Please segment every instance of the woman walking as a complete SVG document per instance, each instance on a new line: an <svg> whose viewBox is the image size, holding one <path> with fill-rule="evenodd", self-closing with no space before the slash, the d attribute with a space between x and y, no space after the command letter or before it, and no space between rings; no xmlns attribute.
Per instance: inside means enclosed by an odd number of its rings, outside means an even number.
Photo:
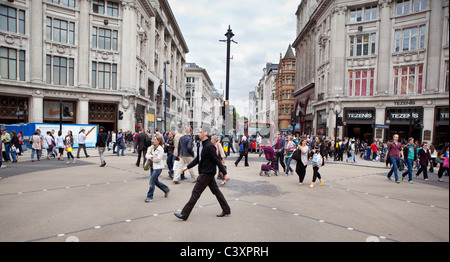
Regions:
<svg viewBox="0 0 450 262"><path fill-rule="evenodd" d="M299 185L300 187L303 183L304 178L306 174L306 170L308 161L309 147L308 148L306 139L302 139L300 142L298 147L297 150L300 150L301 154L301 157L298 161L297 159L296 168L296 172L299 177Z"/></svg>
<svg viewBox="0 0 450 262"><path fill-rule="evenodd" d="M438 156L442 161L442 162L438 171L438 180L439 182L443 182L442 177L444 173L444 171L447 171L447 175L449 172L449 146L448 144L444 146L444 147L441 154Z"/></svg>
<svg viewBox="0 0 450 262"><path fill-rule="evenodd" d="M33 136L31 137L30 142L32 146L31 161L34 162L34 155L36 152L37 160L40 161L40 158L42 146L42 142L40 138L39 133L38 131L35 131Z"/></svg>
<svg viewBox="0 0 450 262"><path fill-rule="evenodd" d="M68 131L68 133L65 138L65 143L67 154L68 160L67 164L70 164L70 158L74 159L73 160L73 164L75 164L75 160L76 161L72 153L74 141L72 133L72 131Z"/></svg>
<svg viewBox="0 0 450 262"><path fill-rule="evenodd" d="M418 156L420 167L419 171L416 174L416 178L418 178L420 173L423 172L424 180L429 182L427 170L428 166L428 163L431 158L430 152L429 151L427 147L427 143L423 142L419 151Z"/></svg>
<svg viewBox="0 0 450 262"><path fill-rule="evenodd" d="M308 187L313 188L314 188L316 179L319 178L320 182L319 186L323 185L324 181L321 177L320 173L319 172L319 168L324 165L323 158L323 147L322 140L318 137L316 137L315 140L314 147L311 151L313 154L312 162L313 170L313 179L311 185Z"/></svg>
<svg viewBox="0 0 450 262"><path fill-rule="evenodd" d="M64 151L65 146L64 141L64 137L62 136L62 132L60 129L58 132L58 135L56 139L56 142L59 154L58 160L63 161Z"/></svg>
<svg viewBox="0 0 450 262"><path fill-rule="evenodd" d="M216 148L216 152L218 156L221 160L222 164L226 170L226 165L225 161L226 155L223 149L221 144L219 143L219 139L217 135L213 135L211 138L212 145L213 144ZM219 169L219 173L218 178L222 180L221 185L223 185L230 180L230 178L227 173L224 177L224 175Z"/></svg>
<svg viewBox="0 0 450 262"><path fill-rule="evenodd" d="M146 203L153 201L153 197L155 188L155 186L161 189L165 193L165 197L167 197L170 190L169 187L159 181L158 179L164 167L163 157L164 155L164 149L162 148L163 140L161 136L155 136L153 141L153 145L147 150L146 159L152 159L153 163L151 170L151 176L149 184L150 185L149 190L147 194L147 198L145 200Z"/></svg>
<svg viewBox="0 0 450 262"><path fill-rule="evenodd" d="M429 148L431 157L430 162L430 166L429 171L432 173L434 173L434 167L436 167L436 159L438 155L438 153L434 145L434 144L431 143Z"/></svg>
<svg viewBox="0 0 450 262"><path fill-rule="evenodd" d="M290 134L288 137L288 141L285 146L285 150L286 154L285 158L286 168L286 176L290 175L289 174L290 171L292 176L294 171L290 166L290 164L292 160L292 155L295 149L295 143L293 142L293 138Z"/></svg>

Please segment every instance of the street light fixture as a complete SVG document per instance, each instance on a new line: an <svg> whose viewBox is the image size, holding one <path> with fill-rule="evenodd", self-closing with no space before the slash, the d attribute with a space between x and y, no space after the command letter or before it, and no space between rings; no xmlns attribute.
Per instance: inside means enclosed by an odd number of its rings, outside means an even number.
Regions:
<svg viewBox="0 0 450 262"><path fill-rule="evenodd" d="M167 71L166 73L167 68L167 64L170 64L170 61L168 60L164 62L164 133L166 133L167 129L166 131L167 125L166 126L167 117Z"/></svg>

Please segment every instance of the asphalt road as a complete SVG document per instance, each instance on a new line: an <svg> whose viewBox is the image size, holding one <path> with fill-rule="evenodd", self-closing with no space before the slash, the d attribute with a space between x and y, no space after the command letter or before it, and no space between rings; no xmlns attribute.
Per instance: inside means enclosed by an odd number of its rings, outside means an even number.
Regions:
<svg viewBox="0 0 450 262"><path fill-rule="evenodd" d="M308 187L312 178L312 167L308 166L305 184L298 186L298 175L259 176L260 166L267 161L254 154L249 157L250 167L244 167L243 161L236 168L233 163L238 156L231 156L226 160L231 180L221 189L229 203L232 215L222 218L215 217L221 212L219 203L207 188L187 221L178 220L172 213L180 211L189 198L193 187L190 177L177 185L172 184L165 169L159 179L172 189L166 199L162 190L156 189L153 203L144 203L148 189L149 173L135 166L136 155L128 151L123 158L107 153L107 166L101 169L97 151L89 149L91 157L78 159L75 165L55 160L43 160L32 163L28 153L23 156L18 163L5 163L7 167L0 170L0 241L64 242L69 241L92 242L131 241L184 242L354 242L378 241L383 242L449 241L449 178L444 176L444 182L437 182L437 174L430 174L430 182L414 178L415 183L402 182L397 184L386 179L387 170L383 164L360 160L356 165L329 161L319 170L325 182L322 186ZM295 170L295 161L291 165Z"/></svg>

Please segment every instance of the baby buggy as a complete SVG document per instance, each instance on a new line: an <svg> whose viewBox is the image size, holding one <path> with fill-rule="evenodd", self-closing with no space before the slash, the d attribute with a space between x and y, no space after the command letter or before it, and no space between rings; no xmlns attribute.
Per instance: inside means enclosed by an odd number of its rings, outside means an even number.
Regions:
<svg viewBox="0 0 450 262"><path fill-rule="evenodd" d="M266 164L263 164L261 167L260 176L264 175L268 175L270 177L272 172L274 172L277 177L278 175L278 167L277 160L274 149L273 148L269 146L265 146L263 149L264 154L266 159L266 160L270 161Z"/></svg>

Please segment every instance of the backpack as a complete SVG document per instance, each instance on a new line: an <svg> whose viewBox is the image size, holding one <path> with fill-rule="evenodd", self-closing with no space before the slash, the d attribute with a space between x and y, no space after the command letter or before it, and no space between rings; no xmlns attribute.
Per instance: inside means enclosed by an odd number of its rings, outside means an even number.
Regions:
<svg viewBox="0 0 450 262"><path fill-rule="evenodd" d="M244 147L243 143L241 143L239 148L239 152L242 153L244 153Z"/></svg>

